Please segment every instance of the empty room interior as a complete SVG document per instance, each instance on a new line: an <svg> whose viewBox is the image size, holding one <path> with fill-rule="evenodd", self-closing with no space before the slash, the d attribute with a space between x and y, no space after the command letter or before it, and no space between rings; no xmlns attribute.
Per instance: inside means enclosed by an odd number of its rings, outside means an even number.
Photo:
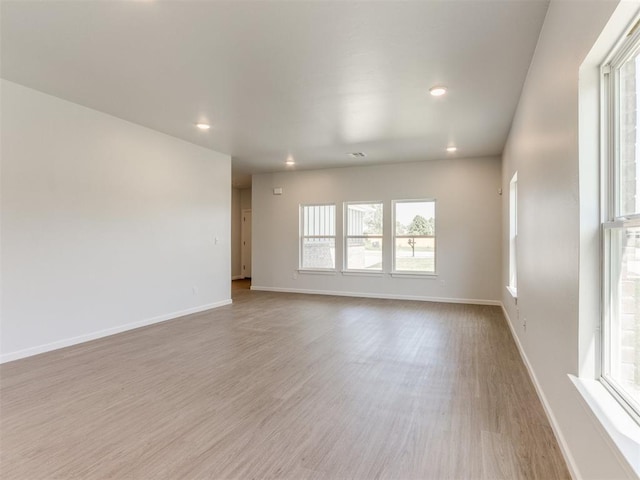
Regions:
<svg viewBox="0 0 640 480"><path fill-rule="evenodd" d="M246 1L147 0L0 1L0 288L0 476L4 479L640 479L640 136L640 2L610 0Z"/></svg>

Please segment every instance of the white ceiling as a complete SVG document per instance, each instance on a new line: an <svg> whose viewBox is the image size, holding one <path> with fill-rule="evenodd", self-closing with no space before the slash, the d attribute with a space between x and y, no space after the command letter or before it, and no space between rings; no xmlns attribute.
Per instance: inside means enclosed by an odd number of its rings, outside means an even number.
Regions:
<svg viewBox="0 0 640 480"><path fill-rule="evenodd" d="M542 0L443 0L405 2L211 1L1 1L1 64L4 78L233 156L234 184L247 185L251 173L282 170L288 153L294 156L298 169L438 159L453 155L471 157L501 154L548 4ZM431 97L427 90L435 84L445 84L450 90L444 98ZM206 133L195 129L194 122L209 121L214 127ZM351 159L346 152L365 151L366 159ZM459 152L449 155L444 148L456 143Z"/></svg>

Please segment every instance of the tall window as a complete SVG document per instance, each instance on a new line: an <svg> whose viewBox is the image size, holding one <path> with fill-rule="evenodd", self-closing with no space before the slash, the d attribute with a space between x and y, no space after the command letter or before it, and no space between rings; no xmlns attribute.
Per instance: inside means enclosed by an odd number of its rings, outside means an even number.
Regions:
<svg viewBox="0 0 640 480"><path fill-rule="evenodd" d="M393 244L394 272L417 273L435 273L435 200L403 200L393 202L394 209Z"/></svg>
<svg viewBox="0 0 640 480"><path fill-rule="evenodd" d="M349 203L345 204L346 233L345 240L345 265L347 270L382 271L383 219L383 205L380 201L376 203Z"/></svg>
<svg viewBox="0 0 640 480"><path fill-rule="evenodd" d="M335 240L336 208L334 204L328 205L301 205L300 268L310 270L331 270L335 269Z"/></svg>
<svg viewBox="0 0 640 480"><path fill-rule="evenodd" d="M517 226L517 171L510 181L509 198L509 281L509 290L514 297L517 296L517 235L518 237Z"/></svg>
<svg viewBox="0 0 640 480"><path fill-rule="evenodd" d="M638 31L623 43L610 62L603 67L604 104L602 110L609 113L604 130L606 186L603 201L603 239L604 279L603 283L605 304L602 333L602 381L638 420L640 413L640 153L638 131L640 127L640 44Z"/></svg>

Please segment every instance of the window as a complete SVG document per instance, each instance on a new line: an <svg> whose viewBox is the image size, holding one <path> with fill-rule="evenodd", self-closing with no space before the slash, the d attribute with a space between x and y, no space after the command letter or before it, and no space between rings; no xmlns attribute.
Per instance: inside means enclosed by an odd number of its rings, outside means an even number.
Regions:
<svg viewBox="0 0 640 480"><path fill-rule="evenodd" d="M403 200L394 202L393 250L394 272L435 274L435 200Z"/></svg>
<svg viewBox="0 0 640 480"><path fill-rule="evenodd" d="M603 68L604 106L603 111L607 112L604 124L604 161L605 183L603 204L603 273L604 303L603 314L601 380L614 394L625 408L638 419L640 414L640 153L638 131L640 127L640 38L637 32L623 43L610 61Z"/></svg>
<svg viewBox="0 0 640 480"><path fill-rule="evenodd" d="M345 266L347 270L382 271L383 233L383 205L380 201L375 203L345 203L346 230L345 243Z"/></svg>
<svg viewBox="0 0 640 480"><path fill-rule="evenodd" d="M331 205L301 205L300 269L317 270L331 270L335 269L335 241L336 207L332 203Z"/></svg>
<svg viewBox="0 0 640 480"><path fill-rule="evenodd" d="M515 297L517 296L517 211L517 171L510 181L509 198L509 283L508 288L511 294Z"/></svg>

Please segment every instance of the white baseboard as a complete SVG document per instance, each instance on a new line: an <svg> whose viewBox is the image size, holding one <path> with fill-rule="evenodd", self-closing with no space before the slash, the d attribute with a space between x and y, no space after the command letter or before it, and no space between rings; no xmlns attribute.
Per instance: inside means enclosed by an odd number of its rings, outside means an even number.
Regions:
<svg viewBox="0 0 640 480"><path fill-rule="evenodd" d="M232 276L231 280L233 281L236 280L240 280L246 278L242 275L235 275L237 276Z"/></svg>
<svg viewBox="0 0 640 480"><path fill-rule="evenodd" d="M506 309L501 302L500 305L504 314L512 336L525 366L531 379L537 394L543 406L543 408L551 426L569 470L570 475L573 479L577 479L581 478L577 466L552 410L540 385L533 369L518 337L514 329L513 324Z"/></svg>
<svg viewBox="0 0 640 480"><path fill-rule="evenodd" d="M289 293L312 294L318 295L341 296L364 298L371 298L386 299L424 301L450 303L485 305L501 306L502 302L493 300L472 299L433 297L406 295L399 295L395 294L350 292L338 291L298 289L254 286L252 284L251 290Z"/></svg>
<svg viewBox="0 0 640 480"><path fill-rule="evenodd" d="M232 299L225 300L162 315L143 320L130 323L66 339L61 340L0 355L0 364L43 353L78 344L123 332L193 314L231 304Z"/></svg>

